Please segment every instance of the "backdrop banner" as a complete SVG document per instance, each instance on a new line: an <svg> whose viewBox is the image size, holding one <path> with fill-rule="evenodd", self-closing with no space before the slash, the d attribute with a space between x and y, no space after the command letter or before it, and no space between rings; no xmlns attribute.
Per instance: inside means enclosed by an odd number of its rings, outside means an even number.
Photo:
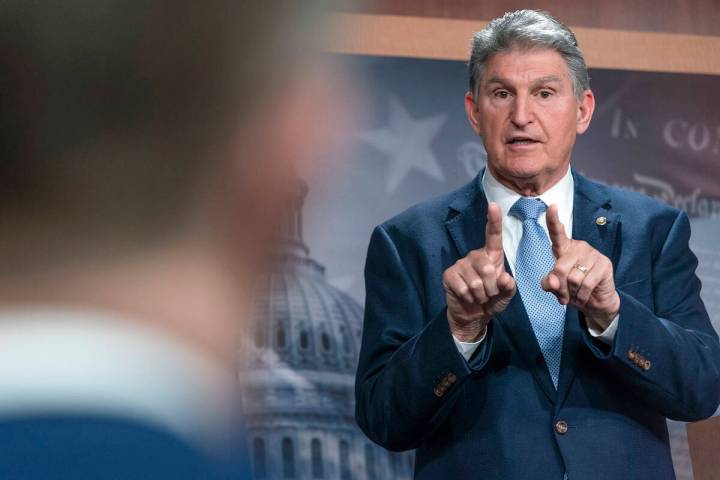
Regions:
<svg viewBox="0 0 720 480"><path fill-rule="evenodd" d="M457 188L478 174L487 161L482 143L468 125L463 105L467 84L467 70L463 62L359 56L346 56L362 87L364 118L347 151L350 158L340 159L328 174L312 181L304 210L305 238L314 258L325 266L328 282L362 303L364 299L363 266L372 227L412 205ZM589 131L579 137L571 159L574 168L596 180L640 191L687 211L693 227L691 244L700 261L698 273L703 282L702 294L716 329L720 328L720 249L716 248L720 232L720 142L720 80L712 76L603 70L593 69L589 72L597 106ZM678 479L692 478L684 424L669 422Z"/></svg>

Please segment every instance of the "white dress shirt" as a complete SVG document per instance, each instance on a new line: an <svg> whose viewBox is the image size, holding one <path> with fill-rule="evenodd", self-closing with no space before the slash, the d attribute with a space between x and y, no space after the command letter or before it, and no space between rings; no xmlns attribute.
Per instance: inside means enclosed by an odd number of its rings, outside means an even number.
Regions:
<svg viewBox="0 0 720 480"><path fill-rule="evenodd" d="M509 215L510 209L521 196L516 192L503 185L486 169L482 178L482 186L488 203L496 203L499 207L501 212L503 232L503 247L504 253L513 274L515 270L517 251L522 235L522 222L516 217ZM567 233L571 236L573 217L574 189L574 180L569 167L566 174L553 186L538 197L548 206L557 203L559 218ZM589 327L588 328L590 335L611 346L617 329L618 315L605 331L601 332ZM462 342L453 336L457 348L466 360L470 358L480 344L486 338L484 334L477 342ZM542 213L537 220L547 234L546 214Z"/></svg>

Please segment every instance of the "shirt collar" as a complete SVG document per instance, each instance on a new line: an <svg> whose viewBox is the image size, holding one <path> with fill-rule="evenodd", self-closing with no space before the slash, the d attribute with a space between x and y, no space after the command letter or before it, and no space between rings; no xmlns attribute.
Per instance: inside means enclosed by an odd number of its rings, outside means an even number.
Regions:
<svg viewBox="0 0 720 480"><path fill-rule="evenodd" d="M570 223L572 216L574 185L574 180L569 166L566 173L555 185L534 199L539 198L547 205L558 204L558 209L559 217L562 223L567 227ZM494 177L487 167L482 175L482 186L488 203L497 203L500 208L503 217L508 216L510 209L521 196L521 195L502 184Z"/></svg>

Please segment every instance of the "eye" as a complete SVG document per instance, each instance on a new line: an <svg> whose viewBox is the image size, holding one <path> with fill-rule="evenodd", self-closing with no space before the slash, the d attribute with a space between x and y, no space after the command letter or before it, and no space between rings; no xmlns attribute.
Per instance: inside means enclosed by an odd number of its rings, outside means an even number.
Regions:
<svg viewBox="0 0 720 480"><path fill-rule="evenodd" d="M505 90L495 90L497 91L493 92L495 98L501 99L505 99L509 97L509 92Z"/></svg>
<svg viewBox="0 0 720 480"><path fill-rule="evenodd" d="M553 92L549 90L542 90L539 92L539 96L544 99L550 98L553 94Z"/></svg>

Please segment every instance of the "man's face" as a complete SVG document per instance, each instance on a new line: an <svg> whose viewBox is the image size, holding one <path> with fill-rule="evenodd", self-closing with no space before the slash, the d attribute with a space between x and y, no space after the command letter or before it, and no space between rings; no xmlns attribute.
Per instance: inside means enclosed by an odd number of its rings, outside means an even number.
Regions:
<svg viewBox="0 0 720 480"><path fill-rule="evenodd" d="M587 129L594 107L594 97L590 90L585 91L579 101L575 96L570 72L562 56L553 49L536 48L527 50L513 50L499 53L490 58L485 66L476 95L466 94L466 108L471 125L482 138L488 155L488 167L501 182L525 194L540 194L560 180L567 170L576 136Z"/></svg>

